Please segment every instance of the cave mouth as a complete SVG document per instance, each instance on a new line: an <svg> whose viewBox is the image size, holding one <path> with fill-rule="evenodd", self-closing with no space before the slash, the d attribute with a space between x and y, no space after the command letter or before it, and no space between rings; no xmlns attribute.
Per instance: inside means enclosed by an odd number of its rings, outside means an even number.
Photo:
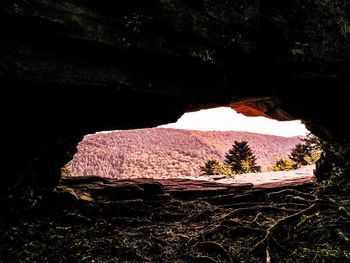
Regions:
<svg viewBox="0 0 350 263"><path fill-rule="evenodd" d="M273 187L285 183L296 184L309 183L314 180L313 171L320 154L320 147L315 150L305 150L305 140L311 138L317 141L317 137L311 135L300 120L286 121L279 121L263 116L246 116L229 107L217 107L208 109L185 113L175 123L171 123L152 128L125 130L103 131L85 136L78 146L78 151L70 162L62 168L62 177L81 177L94 176L112 179L133 179L137 178L168 179L180 178L192 180L205 180L220 183L242 184L251 183L255 186L266 186ZM248 167L242 168L245 160L235 160L236 164L231 165L227 155L232 147L236 147L238 142L246 142L247 148L251 153L254 163ZM245 152L235 154L244 156ZM254 164L259 170L252 169Z"/></svg>
<svg viewBox="0 0 350 263"><path fill-rule="evenodd" d="M350 80L349 1L231 1L204 1L130 0L126 5L118 1L16 1L3 0L0 5L0 81L3 101L2 108L4 167L0 189L0 262L175 262L349 262L350 174L349 106ZM246 115L270 117L277 120L302 119L310 131L323 140L323 153L316 166L317 184L275 189L256 189L248 185L232 186L213 184L196 185L181 180L165 185L149 180L132 182L102 178L60 178L60 168L71 159L82 136L99 130L151 127L174 120L185 112L218 105L227 105ZM8 210L13 214L4 224ZM201 198L182 201L195 196Z"/></svg>

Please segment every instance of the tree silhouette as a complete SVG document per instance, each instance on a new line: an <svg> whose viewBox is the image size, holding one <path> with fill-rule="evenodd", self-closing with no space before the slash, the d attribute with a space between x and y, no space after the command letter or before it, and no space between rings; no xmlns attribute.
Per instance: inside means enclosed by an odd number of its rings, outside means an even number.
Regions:
<svg viewBox="0 0 350 263"><path fill-rule="evenodd" d="M234 141L234 144L233 144L231 149L225 155L225 164L227 164L233 172L239 174L252 172L253 173L259 172L261 171L261 167L256 164L256 158L251 149L247 141Z"/></svg>
<svg viewBox="0 0 350 263"><path fill-rule="evenodd" d="M305 156L306 158L309 154L309 148L305 145L307 144L299 143L293 148L289 157L295 164L297 167L300 166L308 165L309 164L306 159Z"/></svg>
<svg viewBox="0 0 350 263"><path fill-rule="evenodd" d="M302 140L304 142L298 144L293 148L289 157L295 164L295 168L306 165L314 164L319 158L321 151L321 143L319 139L315 136L311 134L308 134L306 138Z"/></svg>

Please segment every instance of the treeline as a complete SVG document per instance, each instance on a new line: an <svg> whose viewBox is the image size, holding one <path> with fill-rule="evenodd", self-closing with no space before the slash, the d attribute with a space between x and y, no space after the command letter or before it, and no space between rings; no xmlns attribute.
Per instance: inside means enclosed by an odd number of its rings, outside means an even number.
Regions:
<svg viewBox="0 0 350 263"><path fill-rule="evenodd" d="M208 159L201 168L203 175L231 175L249 173L256 173L261 172L261 166L257 165L256 161L257 159L247 141L234 141L232 147L225 155L225 159L223 163L216 159ZM286 171L296 169L302 166L314 164L319 159L321 152L321 142L317 137L309 133L308 136L295 146L288 157L280 156L282 157L276 159L272 166L268 167L268 170L273 171Z"/></svg>
<svg viewBox="0 0 350 263"><path fill-rule="evenodd" d="M264 170L273 162L275 157L288 155L293 147L301 141L298 137L286 138L277 136L265 135L243 132L209 132L154 128L123 131L118 131L107 133L99 133L87 136L78 144L78 152L67 166L65 170L67 174L78 176L94 175L112 178L147 177L154 177L188 175L200 175L202 172L200 168L207 159L214 159L224 161L226 152L230 149L234 140L240 141L246 140L254 152L257 164Z"/></svg>
<svg viewBox="0 0 350 263"><path fill-rule="evenodd" d="M268 170L273 171L286 171L296 169L301 167L307 165L315 164L320 157L322 150L322 143L319 138L312 134L308 134L306 138L302 139L302 142L297 144L292 150L288 157L281 156L280 158L277 158L272 166L268 167Z"/></svg>

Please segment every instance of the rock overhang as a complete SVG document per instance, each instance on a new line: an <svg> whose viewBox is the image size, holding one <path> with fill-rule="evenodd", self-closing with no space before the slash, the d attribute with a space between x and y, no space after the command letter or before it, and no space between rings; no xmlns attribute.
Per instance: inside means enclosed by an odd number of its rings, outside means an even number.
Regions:
<svg viewBox="0 0 350 263"><path fill-rule="evenodd" d="M77 144L84 134L99 130L149 127L176 120L185 112L213 106L230 106L247 115L261 115L281 120L302 119L309 129L325 141L325 155L318 167L320 178L327 178L340 166L346 170L349 165L349 128L333 116L346 120L349 100L349 67L350 53L348 3L342 1L305 3L295 0L284 2L239 1L234 3L227 1L157 1L147 2L135 0L127 4L120 1L103 3L72 0L53 3L46 1L19 1L2 1L0 6L2 37L0 41L0 80L3 88L2 94L10 106L3 105L4 125L8 127L6 149L9 155L4 161L14 168L11 179L5 179L1 192L3 196L9 196L9 191L21 192L24 186L38 186L37 189L49 188L58 182L60 167L71 158ZM23 149L19 158L14 158L18 149Z"/></svg>

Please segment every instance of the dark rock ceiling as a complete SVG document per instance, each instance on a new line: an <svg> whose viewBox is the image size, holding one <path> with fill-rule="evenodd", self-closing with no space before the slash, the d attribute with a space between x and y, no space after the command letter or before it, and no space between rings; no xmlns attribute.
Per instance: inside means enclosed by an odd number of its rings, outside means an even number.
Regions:
<svg viewBox="0 0 350 263"><path fill-rule="evenodd" d="M350 98L349 82L350 38L350 5L348 1L301 1L297 0L277 1L178 0L126 1L91 1L71 0L54 2L45 0L13 1L3 0L0 4L0 59L1 107L5 157L2 161L10 173L3 173L0 193L4 200L19 195L36 196L50 188L58 182L60 168L71 158L77 144L84 134L100 130L148 127L177 120L183 112L216 106L229 105L249 115L259 114L277 119L302 119L310 130L324 140L324 155L318 166L318 179L334 178L349 180L349 143L348 109Z"/></svg>

